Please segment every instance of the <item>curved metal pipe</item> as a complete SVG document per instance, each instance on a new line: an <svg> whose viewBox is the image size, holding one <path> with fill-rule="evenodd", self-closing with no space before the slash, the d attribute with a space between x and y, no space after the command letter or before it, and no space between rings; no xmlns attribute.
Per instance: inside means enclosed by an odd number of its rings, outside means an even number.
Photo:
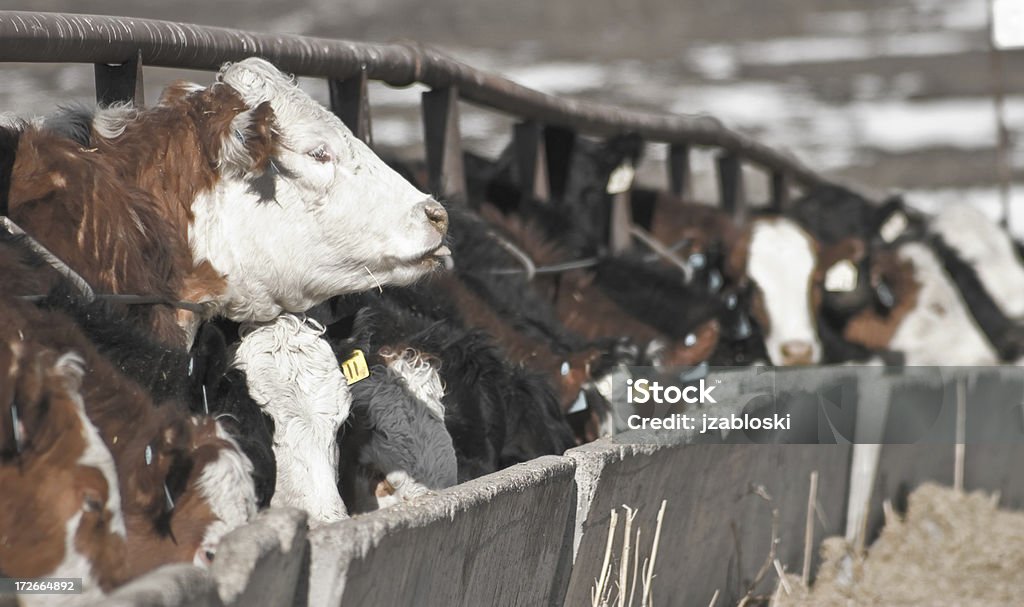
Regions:
<svg viewBox="0 0 1024 607"><path fill-rule="evenodd" d="M546 124L595 135L634 132L651 141L721 147L771 170L784 170L806 186L822 183L826 180L797 159L723 126L717 119L706 115L692 116L630 111L602 104L552 96L525 87L500 76L472 68L428 46L411 43L386 44L364 43L282 34L258 33L215 27L136 18L15 11L0 11L0 61L17 62L121 63L141 53L145 65L215 71L224 63L256 55L265 57L280 68L300 76L347 79L364 70L368 77L397 87L419 82L434 88L456 85L466 101Z"/></svg>

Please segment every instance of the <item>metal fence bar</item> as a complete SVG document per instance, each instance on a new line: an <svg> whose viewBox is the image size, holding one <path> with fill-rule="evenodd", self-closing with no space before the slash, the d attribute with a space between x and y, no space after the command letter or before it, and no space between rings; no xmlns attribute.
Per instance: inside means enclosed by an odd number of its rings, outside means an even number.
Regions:
<svg viewBox="0 0 1024 607"><path fill-rule="evenodd" d="M719 183L721 206L724 211L735 216L738 211L742 211L744 203L742 164L738 155L729 153L722 153L716 159L716 163Z"/></svg>
<svg viewBox="0 0 1024 607"><path fill-rule="evenodd" d="M543 201L547 201L550 197L550 189L547 166L547 161L543 133L543 126L535 122L519 122L514 126L513 139L520 181L523 185L522 198Z"/></svg>
<svg viewBox="0 0 1024 607"><path fill-rule="evenodd" d="M426 159L429 187L434 194L456 202L465 202L467 189L463 163L458 107L459 92L456 87L444 87L422 93L422 104Z"/></svg>
<svg viewBox="0 0 1024 607"><path fill-rule="evenodd" d="M633 229L631 215L631 192L627 190L613 195L609 212L608 235L608 248L613 255L617 255L629 249L632 243Z"/></svg>
<svg viewBox="0 0 1024 607"><path fill-rule="evenodd" d="M557 199L564 197L569 181L572 166L572 157L575 149L577 136L572 130L559 127L547 126L544 130L544 137L545 155L547 160L549 184L549 193L552 198Z"/></svg>
<svg viewBox="0 0 1024 607"><path fill-rule="evenodd" d="M782 212L789 201L789 180L784 171L772 171L770 178L771 182L770 199L769 204L771 209L776 212Z"/></svg>
<svg viewBox="0 0 1024 607"><path fill-rule="evenodd" d="M372 146L372 133L368 95L368 79L365 71L360 71L357 75L344 80L332 79L328 80L331 109L359 139Z"/></svg>
<svg viewBox="0 0 1024 607"><path fill-rule="evenodd" d="M118 64L97 63L94 67L97 103L101 106L107 106L117 103L131 103L139 107L144 106L143 66L141 52L137 51Z"/></svg>
<svg viewBox="0 0 1024 607"><path fill-rule="evenodd" d="M826 181L798 160L729 129L710 116L687 116L627 111L607 105L556 97L535 91L498 76L472 68L429 47L417 45L359 43L282 34L258 33L145 19L0 10L0 61L118 63L141 52L149 66L215 70L226 61L236 61L254 55L267 58L280 68L298 75L346 80L365 70L367 77L400 87L419 82L434 88L457 86L464 100L547 125L555 125L598 136L634 131L649 141L720 147L771 170L786 170L799 184L812 185Z"/></svg>
<svg viewBox="0 0 1024 607"><path fill-rule="evenodd" d="M692 178L690 160L690 146L686 144L671 144L669 148L668 159L667 157L670 192L674 195L683 199L691 199L693 194L692 189Z"/></svg>

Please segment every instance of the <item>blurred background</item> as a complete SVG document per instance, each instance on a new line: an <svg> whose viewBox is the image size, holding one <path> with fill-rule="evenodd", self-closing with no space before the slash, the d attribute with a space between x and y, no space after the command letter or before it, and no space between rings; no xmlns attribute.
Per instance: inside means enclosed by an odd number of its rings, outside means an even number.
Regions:
<svg viewBox="0 0 1024 607"><path fill-rule="evenodd" d="M932 207L956 200L970 200L995 214L998 207L992 79L987 37L986 0L290 0L36 0L16 9L136 16L257 30L383 42L412 39L436 45L470 65L499 73L541 91L641 109L710 114L768 144L790 150L811 167L877 194L900 190L919 206ZM42 114L69 100L93 100L92 66L1 64L0 110L26 115ZM410 156L422 156L419 87L395 89L375 84L370 93L376 145ZM1014 176L1024 184L1024 145L1013 136L1024 124L1024 51L1004 53L1007 120L1012 135ZM502 117L463 105L461 129L468 149L496 154L509 140L510 122ZM147 101L154 102L162 85L180 76L208 83L211 75L150 68L146 73ZM651 145L640 178L651 183L663 179L664 147ZM698 197L714 197L710 155L697 155ZM1021 210L1014 215L1015 233L1024 234L1024 187L1013 191ZM301 84L326 103L326 83L312 79ZM750 196L759 196L756 180Z"/></svg>

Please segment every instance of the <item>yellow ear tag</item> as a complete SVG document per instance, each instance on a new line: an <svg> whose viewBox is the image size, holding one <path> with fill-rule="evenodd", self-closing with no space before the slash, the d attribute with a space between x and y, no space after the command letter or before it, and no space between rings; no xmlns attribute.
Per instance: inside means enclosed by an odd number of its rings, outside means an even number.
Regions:
<svg viewBox="0 0 1024 607"><path fill-rule="evenodd" d="M353 384L366 378L370 375L364 354L361 350L356 349L350 358L341 363L341 368L346 378L349 385Z"/></svg>

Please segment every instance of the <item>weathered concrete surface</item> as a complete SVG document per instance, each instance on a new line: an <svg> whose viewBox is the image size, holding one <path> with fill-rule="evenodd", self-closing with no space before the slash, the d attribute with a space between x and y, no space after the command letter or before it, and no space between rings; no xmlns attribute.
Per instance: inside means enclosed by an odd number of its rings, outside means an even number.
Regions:
<svg viewBox="0 0 1024 607"><path fill-rule="evenodd" d="M662 434L645 438L618 437L633 444L603 440L571 450L566 455L575 462L579 496L576 532L578 547L564 605L590 604L590 593L603 561L611 510L625 505L640 508L632 529L641 528L641 558L649 556L660 500L667 500L653 583L654 602L659 605L708 605L716 590L721 591L717 604L735 604L769 553L773 507L778 511L779 526L777 556L789 572L801 568L810 472L819 471L818 504L824 520L816 523L816 538L842 532L850 454L850 445L674 444ZM772 498L770 503L753 493L760 486Z"/></svg>
<svg viewBox="0 0 1024 607"><path fill-rule="evenodd" d="M311 556L308 602L310 607L346 605L373 606L538 605L559 604L564 588L556 586L556 580L566 580L565 571L571 560L570 524L575 508L574 465L567 458L548 456L503 470L406 504L314 530L310 533Z"/></svg>
<svg viewBox="0 0 1024 607"><path fill-rule="evenodd" d="M964 485L967 490L979 489L1001 492L1004 506L1021 507L1024 503L1024 478L1019 472L1019 463L1024 455L1024 426L1022 412L1024 398L1024 369L1007 368L942 369L934 368L917 370L908 377L891 379L891 397L881 450L868 521L868 540L874 538L884 521L882 503L890 499L898 512L905 509L907 495L922 482L933 481L950 486L954 481L956 421L956 381L968 376L966 396L966 433Z"/></svg>
<svg viewBox="0 0 1024 607"><path fill-rule="evenodd" d="M219 598L215 580L209 572L187 564L174 564L161 567L143 576L116 590L108 596L94 603L98 607L222 607L223 603Z"/></svg>
<svg viewBox="0 0 1024 607"><path fill-rule="evenodd" d="M307 514L303 511L291 508L265 510L252 522L228 534L220 543L211 571L216 580L220 598L226 606L251 607L261 606L272 607L291 605L295 600L298 580L307 551Z"/></svg>

